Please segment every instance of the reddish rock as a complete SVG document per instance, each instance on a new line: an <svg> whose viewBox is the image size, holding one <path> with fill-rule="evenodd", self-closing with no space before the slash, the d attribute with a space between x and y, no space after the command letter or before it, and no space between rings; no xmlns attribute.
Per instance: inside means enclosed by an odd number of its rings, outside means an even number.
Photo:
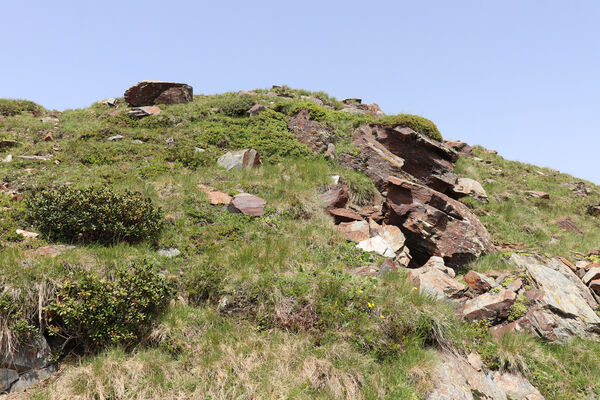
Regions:
<svg viewBox="0 0 600 400"><path fill-rule="evenodd" d="M389 176L402 177L409 180L414 180L435 190L442 192L455 185L457 180L453 164L458 158L458 153L444 144L434 140L409 128L376 124L362 126L355 130L352 144L360 149L359 155L343 154L339 157L342 164L355 169L362 171L370 177L378 188L382 191Z"/></svg>
<svg viewBox="0 0 600 400"><path fill-rule="evenodd" d="M326 153L325 153L324 157L327 159L333 159L335 150L335 146L333 143L329 143L327 147Z"/></svg>
<svg viewBox="0 0 600 400"><path fill-rule="evenodd" d="M235 196L231 201L228 208L232 212L237 213L241 213L245 215L252 216L263 216L266 204L266 201L259 197L249 194L243 193Z"/></svg>
<svg viewBox="0 0 600 400"><path fill-rule="evenodd" d="M337 184L329 188L329 190L320 196L322 202L326 208L343 208L347 203L349 199L349 191L347 186L341 184Z"/></svg>
<svg viewBox="0 0 600 400"><path fill-rule="evenodd" d="M494 287L497 286L494 281L486 276L475 271L470 270L462 279L468 284L470 289L477 294L481 294L490 290Z"/></svg>
<svg viewBox="0 0 600 400"><path fill-rule="evenodd" d="M314 153L319 154L326 152L330 143L331 145L335 138L334 133L319 123L310 119L310 112L306 109L302 109L301 111L291 117L288 124L289 131L293 132L298 141L304 144L311 149Z"/></svg>
<svg viewBox="0 0 600 400"><path fill-rule="evenodd" d="M454 299L458 298L463 294L465 287L459 282L435 266L425 266L420 268L407 270L408 275L407 276L415 285L415 287L426 293L434 296L440 299Z"/></svg>
<svg viewBox="0 0 600 400"><path fill-rule="evenodd" d="M516 294L510 290L502 289L496 293L489 292L470 300L466 301L463 306L461 311L463 316L470 321L478 321L490 319L495 320L500 320L505 319L508 315L509 308L513 305L516 299Z"/></svg>
<svg viewBox="0 0 600 400"><path fill-rule="evenodd" d="M590 281L588 285L591 291L592 290L596 295L600 296L600 279L597 279Z"/></svg>
<svg viewBox="0 0 600 400"><path fill-rule="evenodd" d="M383 219L382 208L381 206L364 206L358 210L358 212L363 218L367 219L371 219L378 223L381 223Z"/></svg>
<svg viewBox="0 0 600 400"><path fill-rule="evenodd" d="M394 177L389 177L387 195L385 206L385 221L389 224L399 226L402 230L406 237L406 242L416 262L423 264L432 256L438 256L444 258L446 265L454 268L463 265L476 259L484 253L494 252L495 250L491 237L485 228L477 218L465 205L443 194L424 186Z"/></svg>
<svg viewBox="0 0 600 400"><path fill-rule="evenodd" d="M471 146L464 142L456 140L451 140L449 141L445 141L446 144L455 150L460 154L464 156L470 157L474 157Z"/></svg>
<svg viewBox="0 0 600 400"><path fill-rule="evenodd" d="M351 210L342 208L332 208L327 210L329 214L333 216L336 223L338 224L342 222L360 221L364 219L357 213Z"/></svg>
<svg viewBox="0 0 600 400"><path fill-rule="evenodd" d="M261 112L265 110L267 107L261 104L259 104L257 103L248 110L247 113L250 117L253 117L257 115Z"/></svg>
<svg viewBox="0 0 600 400"><path fill-rule="evenodd" d="M192 87L186 84L180 83L156 81L142 81L131 87L124 94L125 100L128 105L134 107L150 106L160 104L172 104L187 103L193 100L193 91Z"/></svg>
<svg viewBox="0 0 600 400"><path fill-rule="evenodd" d="M561 229L568 230L575 233L579 235L582 235L583 233L576 225L567 219L561 219L556 222L556 223Z"/></svg>
<svg viewBox="0 0 600 400"><path fill-rule="evenodd" d="M525 193L531 197L543 199L549 199L550 197L550 195L549 194L545 192L532 190L525 191Z"/></svg>
<svg viewBox="0 0 600 400"><path fill-rule="evenodd" d="M361 221L343 222L338 225L338 228L346 239L350 241L358 243L368 239L371 237L368 221Z"/></svg>
<svg viewBox="0 0 600 400"><path fill-rule="evenodd" d="M212 205L223 205L221 204L227 205L231 203L232 197L225 193L216 191L212 191L207 193L208 198L209 198Z"/></svg>
<svg viewBox="0 0 600 400"><path fill-rule="evenodd" d="M44 137L43 140L46 141L53 141L53 137L51 133L47 133Z"/></svg>
<svg viewBox="0 0 600 400"><path fill-rule="evenodd" d="M587 283L588 285L591 281L600 279L600 267L596 267L588 270L582 279L583 283L587 285Z"/></svg>

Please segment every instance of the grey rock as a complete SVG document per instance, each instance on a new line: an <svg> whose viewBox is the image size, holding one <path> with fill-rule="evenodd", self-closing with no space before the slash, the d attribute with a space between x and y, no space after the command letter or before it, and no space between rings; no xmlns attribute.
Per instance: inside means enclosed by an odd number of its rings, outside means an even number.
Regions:
<svg viewBox="0 0 600 400"><path fill-rule="evenodd" d="M171 247L171 248L164 249L160 249L158 252L159 255L165 257L170 258L178 256L178 255L182 253L176 248Z"/></svg>
<svg viewBox="0 0 600 400"><path fill-rule="evenodd" d="M32 386L49 377L56 369L54 365L51 365L47 367L42 369L33 370L23 373L19 378L19 380L14 383L10 389L10 393L22 391Z"/></svg>
<svg viewBox="0 0 600 400"><path fill-rule="evenodd" d="M452 299L460 297L465 289L464 285L436 267L428 266L408 270L408 279L412 281L418 289L439 299Z"/></svg>
<svg viewBox="0 0 600 400"><path fill-rule="evenodd" d="M473 179L469 178L458 178L457 183L452 189L454 193L460 196L469 196L481 202L486 203L488 202L488 198L487 194L485 190L480 183Z"/></svg>
<svg viewBox="0 0 600 400"><path fill-rule="evenodd" d="M241 170L241 169L257 167L257 166L261 165L261 161L259 155L257 151L253 149L245 149L243 150L229 152L225 154L218 158L217 163L221 166L228 170L235 169Z"/></svg>
<svg viewBox="0 0 600 400"><path fill-rule="evenodd" d="M45 338L43 337L39 337L34 339L33 339L28 343L23 344L11 354L6 354L0 355L0 367L13 369L20 373L31 370L47 368L51 364L47 361L51 355L51 350Z"/></svg>
<svg viewBox="0 0 600 400"><path fill-rule="evenodd" d="M106 139L109 141L115 141L123 139L124 136L123 136L119 134L116 135L112 136L111 136Z"/></svg>
<svg viewBox="0 0 600 400"><path fill-rule="evenodd" d="M0 394L9 391L14 382L20 379L19 378L18 372L12 369L0 368Z"/></svg>

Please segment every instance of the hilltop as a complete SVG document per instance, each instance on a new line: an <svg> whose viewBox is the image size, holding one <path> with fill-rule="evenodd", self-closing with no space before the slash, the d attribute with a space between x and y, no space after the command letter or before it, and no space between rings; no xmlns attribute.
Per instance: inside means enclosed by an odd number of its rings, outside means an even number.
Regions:
<svg viewBox="0 0 600 400"><path fill-rule="evenodd" d="M11 391L9 398L60 399L229 399L233 398L348 399L551 399L600 398L600 187L557 171L507 160L492 150L444 139L433 121L414 115L387 115L376 105L283 86L215 95L194 95L190 86L149 82L134 86L122 97L98 101L87 108L57 112L25 100L0 100L0 350L0 391Z"/></svg>

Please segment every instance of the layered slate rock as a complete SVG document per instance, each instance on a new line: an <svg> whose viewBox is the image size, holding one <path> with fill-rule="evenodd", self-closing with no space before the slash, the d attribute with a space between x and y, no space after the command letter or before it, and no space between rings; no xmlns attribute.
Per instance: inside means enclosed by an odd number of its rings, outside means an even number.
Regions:
<svg viewBox="0 0 600 400"><path fill-rule="evenodd" d="M474 154L470 145L464 142L457 140L448 140L450 141L445 141L446 144L451 147L458 152L459 152L460 155L468 157L474 157Z"/></svg>
<svg viewBox="0 0 600 400"><path fill-rule="evenodd" d="M321 201L326 208L343 208L348 203L349 199L349 191L347 186L341 184L337 184L328 188L328 190L320 196Z"/></svg>
<svg viewBox="0 0 600 400"><path fill-rule="evenodd" d="M465 264L476 259L483 254L495 251L491 237L483 225L473 213L463 204L443 194L425 186L394 177L388 177L387 196L385 204L385 221L389 224L399 226L402 230L406 237L408 246L415 260L422 264L432 256L442 257L447 265L454 268Z"/></svg>
<svg viewBox="0 0 600 400"><path fill-rule="evenodd" d="M502 289L495 293L489 292L469 300L462 305L462 313L465 318L470 321L476 321L489 320L496 321L505 319L508 315L509 309L515 302L517 296L515 292L506 289Z"/></svg>
<svg viewBox="0 0 600 400"><path fill-rule="evenodd" d="M493 373L481 368L477 368L472 365L463 357L447 353L439 353L439 363L433 371L431 378L433 389L425 399L430 400L522 400L543 400L544 398L535 387L519 374L497 371Z"/></svg>
<svg viewBox="0 0 600 400"><path fill-rule="evenodd" d="M394 176L415 181L441 192L446 192L448 188L453 187L457 181L453 163L458 159L458 153L448 146L413 130L405 127L372 124L359 127L354 134L352 144L361 150L357 156L344 154L339 158L343 164L352 168L362 171L371 178L380 190L384 189L388 176Z"/></svg>
<svg viewBox="0 0 600 400"><path fill-rule="evenodd" d="M242 169L251 168L259 166L262 164L259 154L256 150L252 149L245 149L243 150L233 151L225 154L218 158L217 163L221 166L228 170L235 169L241 170Z"/></svg>
<svg viewBox="0 0 600 400"><path fill-rule="evenodd" d="M288 124L288 128L295 136L298 141L304 144L317 154L325 153L327 150L329 145L334 143L335 137L333 133L321 124L310 119L310 112L306 109L302 109L301 111L291 117Z"/></svg>
<svg viewBox="0 0 600 400"><path fill-rule="evenodd" d="M193 88L187 84L181 83L158 81L149 81L142 81L131 87L124 93L125 101L129 106L134 107L150 106L160 104L174 104L187 103L193 101Z"/></svg>
<svg viewBox="0 0 600 400"><path fill-rule="evenodd" d="M509 259L512 263L527 272L534 284L536 290L531 290L526 293L534 305L530 307L526 315L515 323L517 330L528 330L540 336L550 340L566 340L573 336L587 337L600 335L600 318L594 310L599 306L587 286L578 278L572 270L559 259L548 259L517 254L513 254Z"/></svg>
<svg viewBox="0 0 600 400"><path fill-rule="evenodd" d="M0 395L4 392L14 392L23 390L49 376L55 371L55 366L49 362L52 354L50 347L44 337L39 337L26 343L22 344L10 354L0 354Z"/></svg>

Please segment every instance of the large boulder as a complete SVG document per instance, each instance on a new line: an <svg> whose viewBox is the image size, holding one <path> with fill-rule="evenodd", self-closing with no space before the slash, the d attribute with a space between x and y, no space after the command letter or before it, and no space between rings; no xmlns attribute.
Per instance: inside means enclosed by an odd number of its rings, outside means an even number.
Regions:
<svg viewBox="0 0 600 400"><path fill-rule="evenodd" d="M380 190L384 188L388 177L391 176L402 177L408 180L413 180L441 192L445 192L456 184L457 180L453 164L458 158L458 153L444 144L406 127L391 126L379 124L372 124L359 127L354 133L352 144L360 149L360 153L356 155L344 154L340 156L340 161L345 165L363 172L369 176Z"/></svg>
<svg viewBox="0 0 600 400"><path fill-rule="evenodd" d="M461 266L476 259L484 253L494 252L495 250L491 237L483 225L473 213L463 204L441 193L421 185L394 177L388 177L387 196L385 204L385 221L389 224L399 226L405 235L415 261L424 263L432 256L442 257L447 265L454 268Z"/></svg>
<svg viewBox="0 0 600 400"><path fill-rule="evenodd" d="M264 214L266 203L266 201L259 197L246 193L242 193L235 196L231 201L228 206L229 211L235 213L241 213L248 216L261 216Z"/></svg>
<svg viewBox="0 0 600 400"><path fill-rule="evenodd" d="M259 154L256 150L252 149L245 149L243 150L233 151L225 154L218 158L217 164L223 167L228 170L235 169L239 170L243 169L256 167L262 164Z"/></svg>
<svg viewBox="0 0 600 400"><path fill-rule="evenodd" d="M529 275L536 289L529 291L535 295L527 295L533 303L524 317L517 321L518 328L528 330L540 336L550 340L564 340L574 336L587 337L600 335L600 318L594 310L599 306L588 287L577 277L573 271L558 258L550 259L539 256L529 256L518 254L514 254L510 256L510 261Z"/></svg>
<svg viewBox="0 0 600 400"><path fill-rule="evenodd" d="M295 136L298 141L304 144L317 154L325 153L327 151L329 144L332 144L335 138L333 132L319 123L310 119L310 113L307 109L303 109L291 117L288 124L288 128Z"/></svg>
<svg viewBox="0 0 600 400"><path fill-rule="evenodd" d="M125 100L128 105L134 107L150 106L160 104L174 104L187 103L193 101L193 88L187 84L181 83L157 81L149 81L142 81L131 87L124 94Z"/></svg>
<svg viewBox="0 0 600 400"><path fill-rule="evenodd" d="M50 348L44 337L40 336L22 344L12 352L0 355L0 393L21 391L47 377L55 371L55 367L50 361L52 353Z"/></svg>

